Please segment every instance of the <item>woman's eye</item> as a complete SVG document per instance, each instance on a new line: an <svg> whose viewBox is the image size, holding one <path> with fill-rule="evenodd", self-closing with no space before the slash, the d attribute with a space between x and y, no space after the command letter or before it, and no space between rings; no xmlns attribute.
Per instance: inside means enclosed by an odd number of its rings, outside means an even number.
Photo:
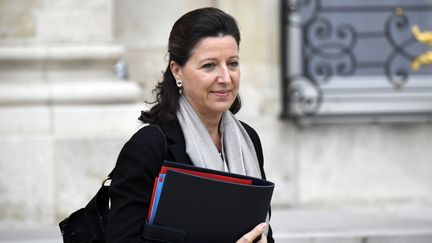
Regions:
<svg viewBox="0 0 432 243"><path fill-rule="evenodd" d="M204 64L203 67L204 69L208 69L209 70L215 68L216 65L213 63L206 63L208 64Z"/></svg>
<svg viewBox="0 0 432 243"><path fill-rule="evenodd" d="M239 62L238 61L234 61L232 62L231 63L230 61L229 66L234 67L238 67L239 66Z"/></svg>

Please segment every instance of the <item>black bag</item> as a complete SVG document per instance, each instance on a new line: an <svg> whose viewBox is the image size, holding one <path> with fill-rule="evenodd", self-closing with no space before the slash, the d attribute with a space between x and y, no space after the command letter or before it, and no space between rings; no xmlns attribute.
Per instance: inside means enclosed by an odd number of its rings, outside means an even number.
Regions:
<svg viewBox="0 0 432 243"><path fill-rule="evenodd" d="M109 186L105 183L110 180L110 176L108 176L97 193L84 208L79 209L63 220L59 224L64 243L105 243L105 237L108 213L109 211ZM185 232L175 229L167 227L148 224L146 222L141 236L144 242L183 242L185 237Z"/></svg>
<svg viewBox="0 0 432 243"><path fill-rule="evenodd" d="M101 188L85 207L78 210L73 213L68 217L61 221L59 224L64 243L82 243L84 242L105 243L105 232L107 221L107 217L109 209L109 186L105 183L110 180L110 175L108 177L102 184Z"/></svg>

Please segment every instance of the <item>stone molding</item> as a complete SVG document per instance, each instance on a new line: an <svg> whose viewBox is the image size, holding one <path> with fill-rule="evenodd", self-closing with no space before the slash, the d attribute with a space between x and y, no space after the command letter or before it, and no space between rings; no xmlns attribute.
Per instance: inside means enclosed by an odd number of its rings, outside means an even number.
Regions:
<svg viewBox="0 0 432 243"><path fill-rule="evenodd" d="M0 61L63 61L86 60L118 60L124 53L124 46L112 44L85 45L69 44L65 45L51 44L50 45L28 46L0 46Z"/></svg>
<svg viewBox="0 0 432 243"><path fill-rule="evenodd" d="M108 104L131 103L139 101L142 97L142 91L140 87L137 83L129 81L122 81L121 80L82 80L74 82L48 82L26 83L0 83L0 106L9 105L44 105L67 104Z"/></svg>

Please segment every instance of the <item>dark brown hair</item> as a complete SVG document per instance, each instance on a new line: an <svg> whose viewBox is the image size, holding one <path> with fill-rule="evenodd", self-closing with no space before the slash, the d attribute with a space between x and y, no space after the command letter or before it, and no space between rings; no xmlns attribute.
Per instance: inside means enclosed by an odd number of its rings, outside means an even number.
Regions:
<svg viewBox="0 0 432 243"><path fill-rule="evenodd" d="M195 45L202 39L206 37L212 37L230 35L236 40L238 47L240 43L240 34L238 26L235 19L226 13L216 8L209 7L194 10L187 13L178 19L174 24L170 33L168 47L168 52L169 58L168 65L163 75L163 79L158 83L153 91L156 100L152 102L146 102L155 105L148 111L142 111L139 120L145 123L153 122L159 120L168 121L176 119L176 114L178 107L179 91L174 78L170 69L170 65L171 61L175 61L179 66L184 66L187 61L190 57ZM237 113L241 107L241 102L238 95L229 110L233 113Z"/></svg>

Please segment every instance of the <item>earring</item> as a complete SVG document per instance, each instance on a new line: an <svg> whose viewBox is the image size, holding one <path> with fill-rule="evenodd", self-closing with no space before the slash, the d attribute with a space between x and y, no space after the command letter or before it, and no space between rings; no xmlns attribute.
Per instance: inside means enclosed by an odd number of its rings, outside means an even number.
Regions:
<svg viewBox="0 0 432 243"><path fill-rule="evenodd" d="M176 84L179 89L179 94L183 93L182 92L182 84L183 84L181 80L176 80Z"/></svg>

